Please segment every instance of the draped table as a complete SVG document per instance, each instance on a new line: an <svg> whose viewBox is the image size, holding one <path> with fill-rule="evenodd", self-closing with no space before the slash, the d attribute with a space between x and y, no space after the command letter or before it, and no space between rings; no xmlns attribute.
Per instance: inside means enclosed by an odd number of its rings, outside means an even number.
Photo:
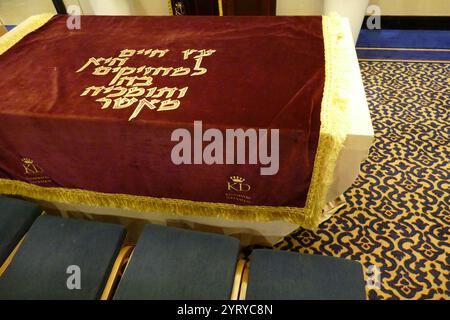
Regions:
<svg viewBox="0 0 450 320"><path fill-rule="evenodd" d="M48 210L54 208L69 215L80 213L88 217L118 217L126 224L135 219L236 235L246 244L267 242L272 243L300 226L313 229L329 217L339 202L327 205L349 187L357 175L360 163L366 156L373 134L348 22L338 17L81 17L81 28L71 28L66 16L41 15L31 18L0 39L0 64L3 99L0 103L0 193L21 196L41 201ZM238 149L241 134L244 150ZM227 149L229 140L235 142L231 149ZM228 130L237 134L229 139Z"/></svg>

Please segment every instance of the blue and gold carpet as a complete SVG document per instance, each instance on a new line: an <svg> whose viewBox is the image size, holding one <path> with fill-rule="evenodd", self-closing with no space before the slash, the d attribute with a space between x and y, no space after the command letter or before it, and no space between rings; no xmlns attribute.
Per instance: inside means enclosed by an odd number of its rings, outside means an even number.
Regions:
<svg viewBox="0 0 450 320"><path fill-rule="evenodd" d="M406 50L406 54L398 56L394 59L388 54L361 58L360 65L375 133L375 140L367 160L362 164L359 177L345 194L346 206L321 226L317 232L301 229L290 235L277 245L278 249L333 256L359 261L364 265L367 279L367 298L372 299L450 299L450 99L450 50L445 50L430 59L417 59Z"/></svg>

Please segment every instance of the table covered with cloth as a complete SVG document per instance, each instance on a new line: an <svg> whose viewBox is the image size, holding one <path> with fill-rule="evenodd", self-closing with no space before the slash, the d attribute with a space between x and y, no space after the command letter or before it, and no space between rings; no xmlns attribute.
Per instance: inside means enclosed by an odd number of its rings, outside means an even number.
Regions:
<svg viewBox="0 0 450 320"><path fill-rule="evenodd" d="M338 157L348 133L349 121L345 64L340 63L345 55L339 43L342 36L341 19L337 17L134 17L81 16L78 27L62 15L40 15L31 18L0 39L0 193L59 203L89 205L182 216L193 216L246 221L283 221L313 229L324 219L323 212Z"/></svg>

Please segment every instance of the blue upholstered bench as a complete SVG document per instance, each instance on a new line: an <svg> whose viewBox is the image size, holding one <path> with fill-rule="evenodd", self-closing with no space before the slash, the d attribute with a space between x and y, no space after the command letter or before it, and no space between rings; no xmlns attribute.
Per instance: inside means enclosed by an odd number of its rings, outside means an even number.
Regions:
<svg viewBox="0 0 450 320"><path fill-rule="evenodd" d="M362 267L360 263L348 260L323 256L262 249L258 249L253 251L250 257L250 261L246 293L246 300L365 300L365 285Z"/></svg>
<svg viewBox="0 0 450 320"><path fill-rule="evenodd" d="M36 204L18 199L0 196L0 266L2 265L18 243L28 230L36 218L40 215L42 211Z"/></svg>
<svg viewBox="0 0 450 320"><path fill-rule="evenodd" d="M177 299L186 300L209 299L230 299L240 247L240 243L237 239L226 236L155 225L147 225L143 230L113 299Z"/></svg>
<svg viewBox="0 0 450 320"><path fill-rule="evenodd" d="M50 216L40 216L31 227L24 240L5 272L0 278L0 299L98 299L101 295L113 264L122 244L126 232L122 226L111 224L78 220L66 219ZM79 267L81 288L69 288L67 284L72 273L70 266Z"/></svg>

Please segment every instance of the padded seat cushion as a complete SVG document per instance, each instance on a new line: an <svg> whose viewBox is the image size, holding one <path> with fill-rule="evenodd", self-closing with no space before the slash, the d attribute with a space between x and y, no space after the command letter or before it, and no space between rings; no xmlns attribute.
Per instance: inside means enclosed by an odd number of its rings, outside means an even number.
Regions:
<svg viewBox="0 0 450 320"><path fill-rule="evenodd" d="M112 224L60 218L51 216L40 216L32 226L20 248L2 277L0 277L0 299L96 299L100 297L112 266L119 251L125 235L125 229L121 226ZM67 273L68 266L79 266L81 273L81 289L68 290L67 280L74 273Z"/></svg>
<svg viewBox="0 0 450 320"><path fill-rule="evenodd" d="M263 249L253 250L251 256L246 300L253 300L338 300L365 300L365 285L362 267L360 263L338 258Z"/></svg>
<svg viewBox="0 0 450 320"><path fill-rule="evenodd" d="M205 299L230 299L240 246L238 239L226 236L155 225L147 225L142 232L125 273L118 286L114 299L178 299L182 300Z"/></svg>
<svg viewBox="0 0 450 320"><path fill-rule="evenodd" d="M33 203L17 199L0 196L0 265L2 265L18 243L28 230L36 218L40 215L42 211L39 206Z"/></svg>

